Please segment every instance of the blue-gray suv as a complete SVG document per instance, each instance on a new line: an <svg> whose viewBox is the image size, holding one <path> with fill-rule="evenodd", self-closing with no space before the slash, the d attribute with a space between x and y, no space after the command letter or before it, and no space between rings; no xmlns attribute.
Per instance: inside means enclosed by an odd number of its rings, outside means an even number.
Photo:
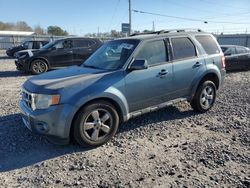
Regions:
<svg viewBox="0 0 250 188"><path fill-rule="evenodd" d="M35 76L25 82L22 87L22 98L20 102L20 108L23 115L23 123L31 130L40 134L47 135L51 140L66 143L72 138L81 145L86 146L98 146L104 144L114 136L118 128L119 124L141 114L148 113L181 101L189 101L194 110L201 112L205 112L213 106L216 98L216 94L224 79L225 73L225 66L223 54L216 40L211 34L200 31L175 30L171 31L162 31L145 34L139 34L129 37L115 40L107 42L101 47L80 66L74 66L63 69L50 72Z"/></svg>

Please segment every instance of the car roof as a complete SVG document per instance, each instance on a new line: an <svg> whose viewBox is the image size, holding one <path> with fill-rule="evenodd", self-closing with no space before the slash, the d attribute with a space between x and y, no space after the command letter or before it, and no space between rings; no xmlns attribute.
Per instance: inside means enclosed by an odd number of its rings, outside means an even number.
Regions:
<svg viewBox="0 0 250 188"><path fill-rule="evenodd" d="M248 48L248 47L237 45L219 45L222 47L227 47L225 48L234 47L239 47Z"/></svg>
<svg viewBox="0 0 250 188"><path fill-rule="evenodd" d="M87 41L87 39L100 40L98 38L86 37L64 37L66 38L57 39L60 40L73 39L73 40L78 39L86 39Z"/></svg>

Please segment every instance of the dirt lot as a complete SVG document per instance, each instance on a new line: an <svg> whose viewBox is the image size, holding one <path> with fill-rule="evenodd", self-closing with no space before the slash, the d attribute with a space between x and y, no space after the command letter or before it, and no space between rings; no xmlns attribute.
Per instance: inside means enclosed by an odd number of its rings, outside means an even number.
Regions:
<svg viewBox="0 0 250 188"><path fill-rule="evenodd" d="M20 86L29 76L15 70L14 59L5 59L3 52L0 57L0 187L69 187L73 186L84 187L246 187L250 188L250 72L236 72L227 74L224 86L220 92L215 106L212 110L204 114L198 114L193 111L188 103L183 103L152 113L141 116L126 123L121 126L118 133L112 141L101 147L90 150L81 148L75 145L63 146L58 146L51 144L44 138L34 134L24 127L19 114L18 103L20 96Z"/></svg>

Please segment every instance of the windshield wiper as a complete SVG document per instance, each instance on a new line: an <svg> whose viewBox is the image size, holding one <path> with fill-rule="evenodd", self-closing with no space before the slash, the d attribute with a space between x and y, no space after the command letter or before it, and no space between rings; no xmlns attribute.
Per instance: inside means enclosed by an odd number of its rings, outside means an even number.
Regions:
<svg viewBox="0 0 250 188"><path fill-rule="evenodd" d="M92 65L87 65L83 64L84 67L96 69L101 69L97 67Z"/></svg>

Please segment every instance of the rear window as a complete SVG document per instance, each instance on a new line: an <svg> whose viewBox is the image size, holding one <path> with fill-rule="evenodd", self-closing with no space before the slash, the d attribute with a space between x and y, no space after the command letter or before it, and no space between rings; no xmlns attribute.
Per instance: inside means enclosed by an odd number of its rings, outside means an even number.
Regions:
<svg viewBox="0 0 250 188"><path fill-rule="evenodd" d="M236 47L237 54L241 54L249 52L248 51L246 48L242 47Z"/></svg>
<svg viewBox="0 0 250 188"><path fill-rule="evenodd" d="M199 42L202 46L205 51L208 55L215 54L221 53L220 52L220 51L216 43L212 37L208 35L202 35L194 37L199 41Z"/></svg>
<svg viewBox="0 0 250 188"><path fill-rule="evenodd" d="M182 38L173 38L171 39L173 48L173 52L174 60L182 59L187 58L195 57L196 55L196 49L194 45L189 38L185 37L180 37Z"/></svg>

